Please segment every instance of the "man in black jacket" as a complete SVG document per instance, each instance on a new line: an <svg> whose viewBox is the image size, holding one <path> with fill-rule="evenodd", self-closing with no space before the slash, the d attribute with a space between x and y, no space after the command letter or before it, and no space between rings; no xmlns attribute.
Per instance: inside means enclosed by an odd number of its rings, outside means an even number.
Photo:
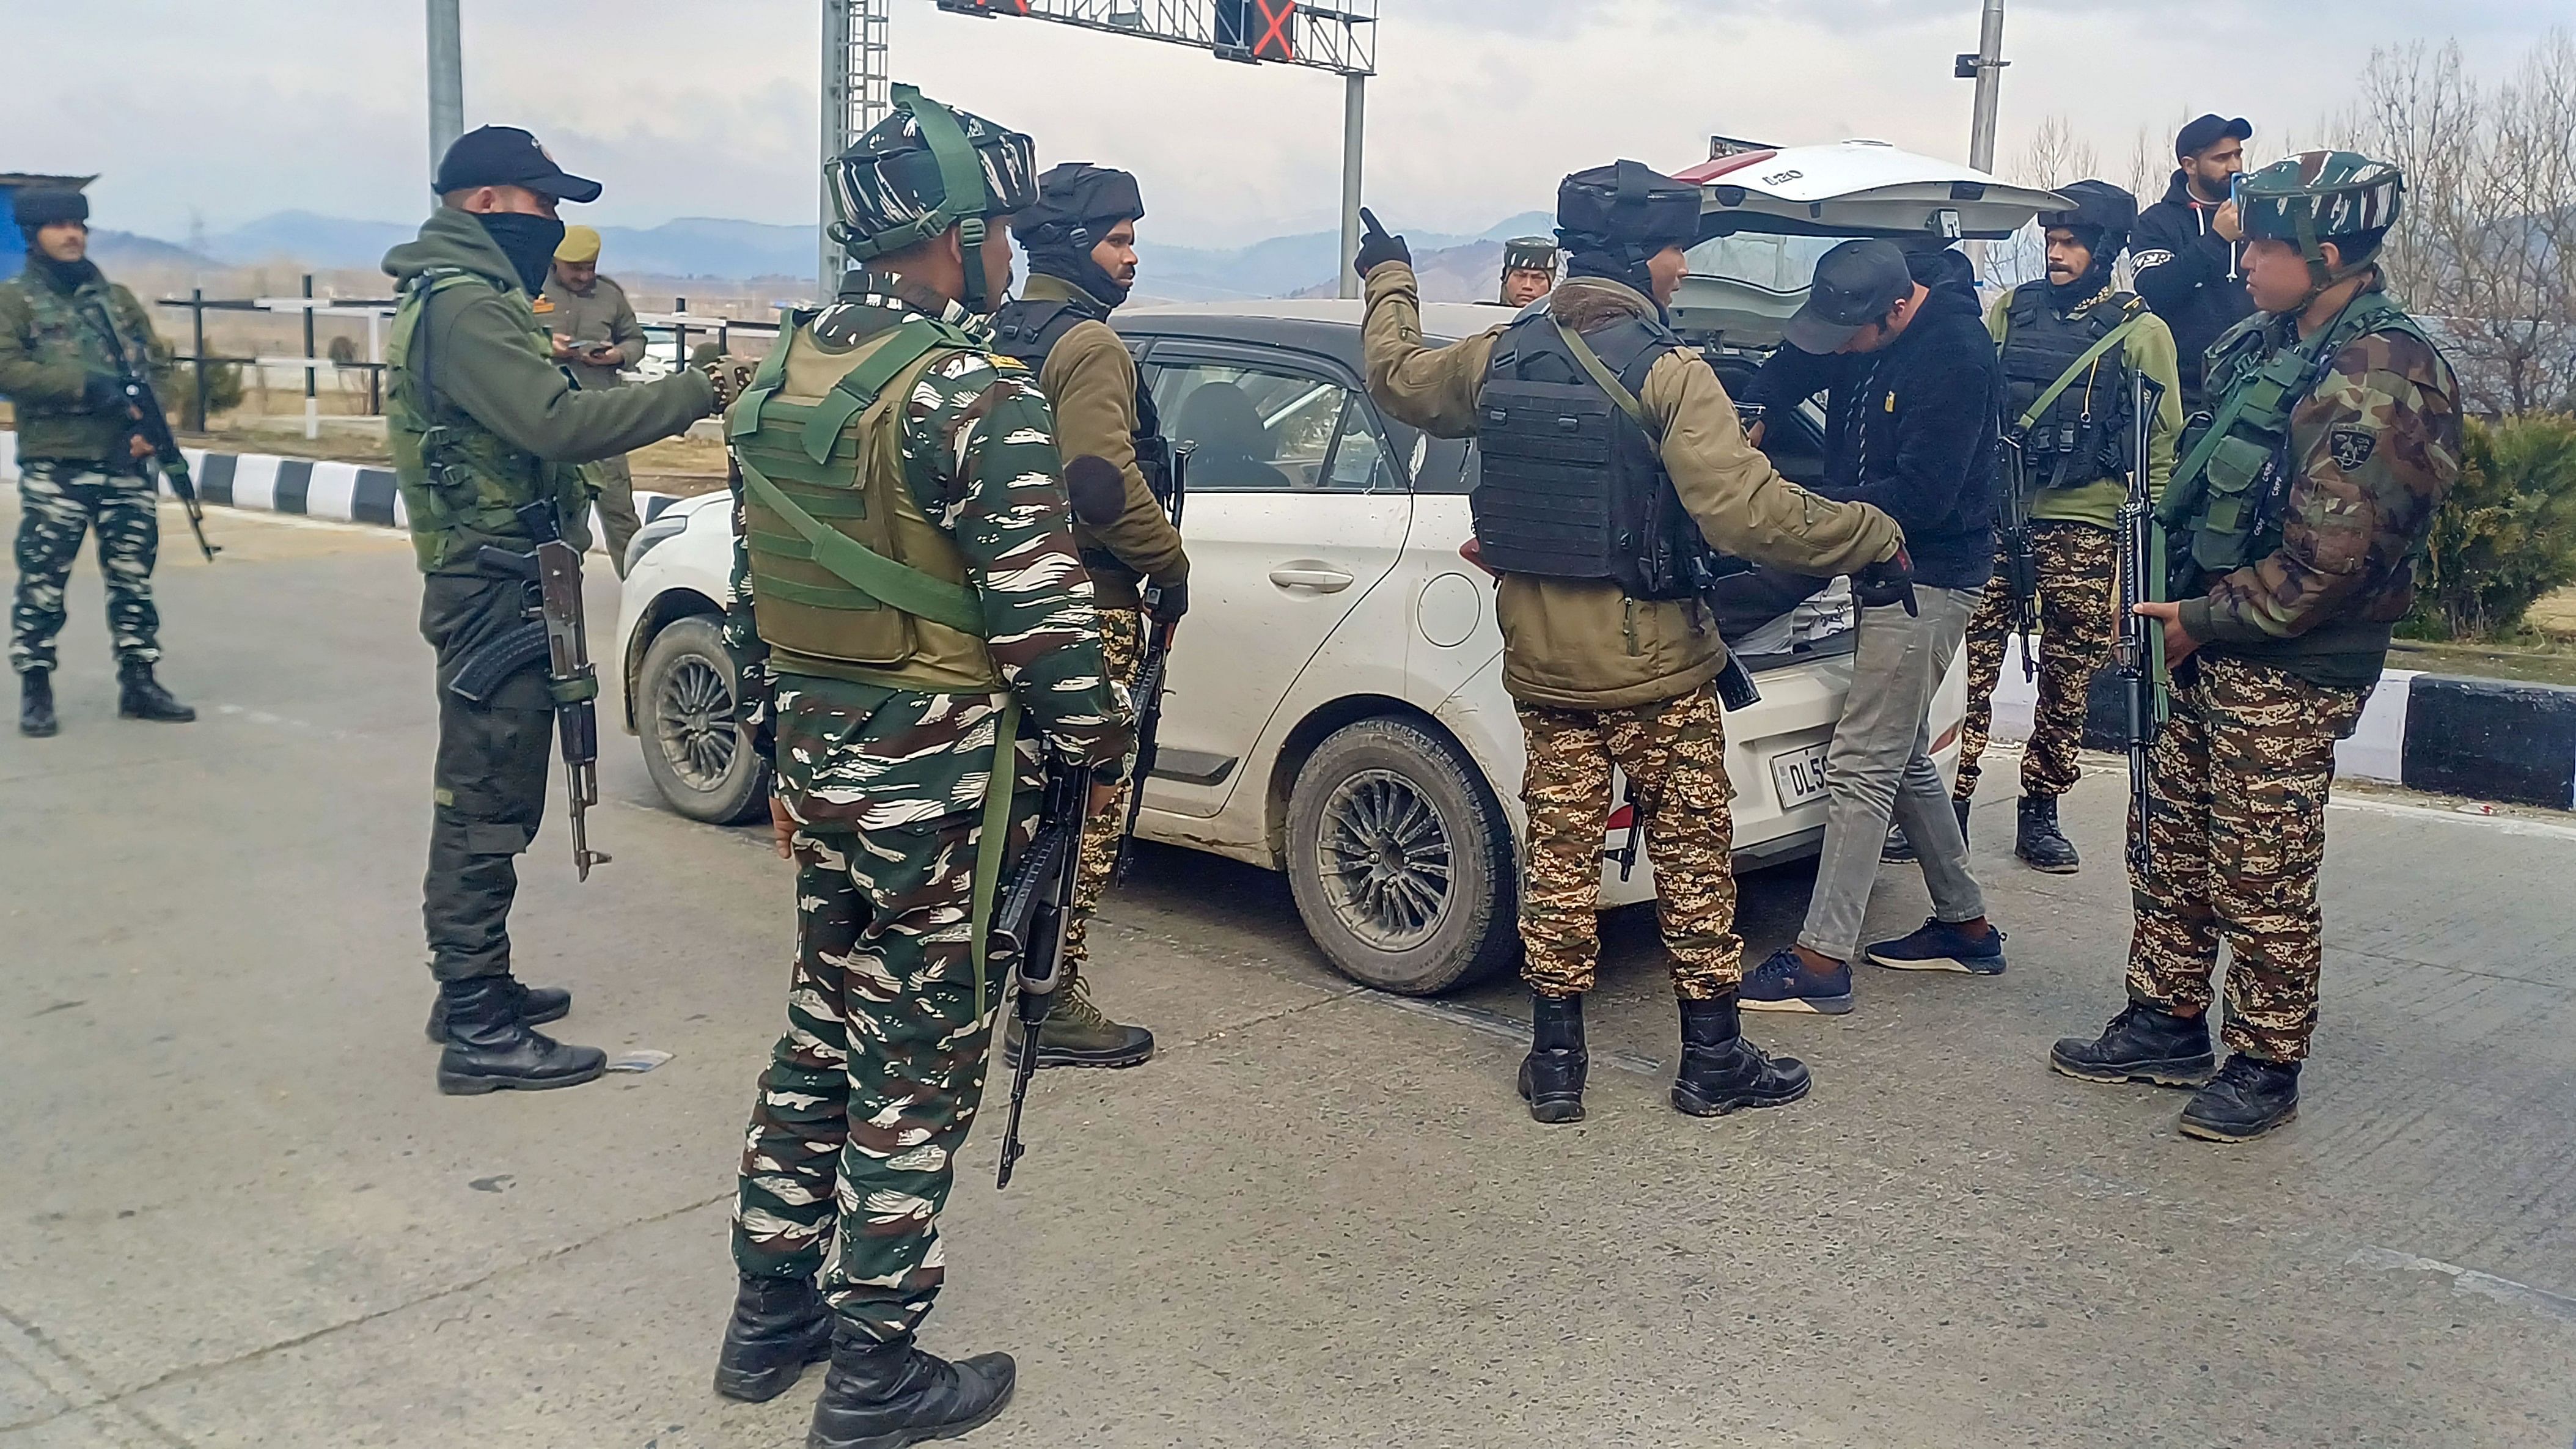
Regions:
<svg viewBox="0 0 2576 1449"><path fill-rule="evenodd" d="M2238 248L2243 236L2236 206L2230 198L2233 178L2245 170L2245 144L2252 132L2248 121L2205 114L2184 126L2176 138L2177 169L2162 200L2140 212L2131 237L2135 290L2167 325L2177 345L2185 413L2202 410L2203 354L2219 335L2255 310L2244 285Z"/></svg>
<svg viewBox="0 0 2576 1449"><path fill-rule="evenodd" d="M1778 950L1745 978L1739 994L1743 1008L1840 1013L1852 1006L1851 971L1891 814L1914 841L1936 912L1920 930L1867 948L1870 960L1895 969L1940 969L1992 976L2005 968L2001 933L1986 922L1980 888L1968 871L1964 830L1930 752L1929 704L1962 647L1965 629L1990 576L2002 374L1964 256L1944 249L1908 255L1892 241L1843 242L1819 260L1808 300L1784 328L1787 342L1756 375L1748 396L1774 409L1787 409L1820 390L1827 393L1826 478L1818 494L1873 504L1898 520L1906 535L1914 587L1861 593L1851 689L1827 757L1828 820L1817 882L1798 944Z"/></svg>

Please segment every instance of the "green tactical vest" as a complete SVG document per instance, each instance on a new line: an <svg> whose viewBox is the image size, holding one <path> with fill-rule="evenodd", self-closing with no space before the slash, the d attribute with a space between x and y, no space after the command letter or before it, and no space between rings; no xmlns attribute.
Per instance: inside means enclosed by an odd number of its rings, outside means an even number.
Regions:
<svg viewBox="0 0 2576 1449"><path fill-rule="evenodd" d="M921 317L846 350L832 350L812 336L809 313L790 313L782 337L727 418L727 434L744 482L745 536L757 628L777 669L919 692L993 694L1005 686L987 647L981 604L953 538L924 514L905 475L900 407L924 373L943 356L982 350L971 338L944 324Z"/></svg>
<svg viewBox="0 0 2576 1449"><path fill-rule="evenodd" d="M2419 326L2382 291L2362 292L2312 343L2267 350L2267 331L2276 318L2261 313L2243 320L2211 346L2206 374L2212 394L2221 399L2214 415L2183 440L2183 453L2156 514L2170 536L2191 541L2176 563L2224 574L2267 556L2281 546L2282 530L2277 507L2265 506L2280 471L2294 465L2287 457L2291 413L2311 392L2334 356L2357 338L2375 332L2401 332L2423 339Z"/></svg>
<svg viewBox="0 0 2576 1449"><path fill-rule="evenodd" d="M386 400L388 440L420 567L426 574L471 558L482 544L532 542L514 509L543 498L554 500L563 534L580 548L587 541L585 513L592 491L581 468L548 462L510 444L464 412L436 401L427 380L428 359L419 326L432 297L451 288L480 287L500 294L515 308L531 353L542 360L551 357L545 333L523 292L464 269L439 267L423 271L405 284L385 349L390 381Z"/></svg>

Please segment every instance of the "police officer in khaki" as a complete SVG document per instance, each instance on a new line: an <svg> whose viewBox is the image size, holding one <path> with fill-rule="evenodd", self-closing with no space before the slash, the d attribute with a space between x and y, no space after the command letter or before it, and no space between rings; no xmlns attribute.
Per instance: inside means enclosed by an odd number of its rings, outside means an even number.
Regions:
<svg viewBox="0 0 2576 1449"><path fill-rule="evenodd" d="M555 250L550 275L534 309L550 334L551 357L567 369L582 391L603 391L623 384L623 370L635 367L645 355L647 338L621 285L597 270L603 244L596 228L571 224ZM627 457L618 454L597 460L590 469L597 492L596 503L610 564L622 579L628 545L642 526L633 499L633 484Z"/></svg>
<svg viewBox="0 0 2576 1449"><path fill-rule="evenodd" d="M1370 394L1393 415L1440 437L1477 436L1483 465L1474 513L1480 562L1499 575L1495 607L1504 642L1504 676L1527 740L1528 863L1521 923L1533 1012L1533 1042L1519 1084L1539 1122L1580 1121L1587 1062L1580 1002L1595 980L1601 847L1615 767L1630 779L1652 856L1683 1034L1673 1105L1696 1116L1787 1104L1808 1092L1808 1069L1745 1043L1737 1015L1743 944L1735 933L1729 802L1719 702L1710 689L1728 659L1704 591L1713 549L1808 574L1856 573L1873 588L1903 584L1902 532L1875 507L1826 501L1783 479L1745 436L1732 402L1705 360L1668 330L1665 310L1685 271L1684 249L1699 236L1700 192L1630 160L1565 177L1557 214L1569 271L1544 308L1459 343L1434 349L1422 341L1416 281L1404 241L1371 225L1355 263L1366 280L1365 362ZM1633 532L1603 525L1612 516L1639 520Z"/></svg>
<svg viewBox="0 0 2576 1449"><path fill-rule="evenodd" d="M449 688L466 661L522 624L529 590L520 574L492 571L480 557L486 546L523 554L535 547L534 514L582 548L591 489L577 466L679 433L731 400L749 368L732 362L613 392L577 390L551 358L547 330L530 303L546 282L564 231L557 205L596 199L600 184L565 173L526 130L488 125L458 139L443 158L434 187L441 201L414 240L391 249L383 263L402 293L389 340L388 435L424 585L420 630L436 652L440 732L423 915L439 995L428 1033L445 1047L436 1077L448 1094L569 1086L597 1078L606 1064L599 1049L563 1045L529 1028L567 1013L569 992L524 986L513 977L507 917L516 889L515 858L527 849L542 819L554 727L552 698L542 659L511 675L478 703Z"/></svg>

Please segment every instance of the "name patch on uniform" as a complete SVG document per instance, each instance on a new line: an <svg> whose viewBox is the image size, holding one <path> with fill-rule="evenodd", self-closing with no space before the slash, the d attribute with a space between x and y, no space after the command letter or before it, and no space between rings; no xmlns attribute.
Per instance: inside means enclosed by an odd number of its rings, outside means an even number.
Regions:
<svg viewBox="0 0 2576 1449"><path fill-rule="evenodd" d="M2341 425L2330 429L2328 440L2329 452L2342 470L2348 473L2363 466L2372 455L2378 439L2376 431L2359 425Z"/></svg>

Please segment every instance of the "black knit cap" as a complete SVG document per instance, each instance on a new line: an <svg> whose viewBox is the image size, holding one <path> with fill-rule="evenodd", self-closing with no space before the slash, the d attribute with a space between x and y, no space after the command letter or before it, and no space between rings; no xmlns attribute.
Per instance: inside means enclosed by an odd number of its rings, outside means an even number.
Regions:
<svg viewBox="0 0 2576 1449"><path fill-rule="evenodd" d="M22 230L31 231L42 226L62 222L86 222L90 214L88 199L81 192L64 188L20 188L13 193L12 208L14 221Z"/></svg>

